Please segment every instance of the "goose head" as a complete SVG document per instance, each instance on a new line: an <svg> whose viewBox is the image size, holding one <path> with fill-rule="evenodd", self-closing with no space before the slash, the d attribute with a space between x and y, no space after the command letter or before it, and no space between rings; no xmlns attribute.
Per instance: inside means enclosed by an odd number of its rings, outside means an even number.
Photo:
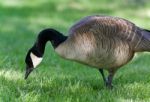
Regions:
<svg viewBox="0 0 150 102"><path fill-rule="evenodd" d="M35 68L40 64L42 60L42 56L39 56L41 55L35 52L36 50L33 48L31 48L28 52L25 60L26 66L25 80L26 79L27 79L29 75L33 70Z"/></svg>
<svg viewBox="0 0 150 102"><path fill-rule="evenodd" d="M35 43L32 48L30 48L27 54L25 59L26 67L25 79L27 79L31 72L41 63L43 56L45 48L46 43L49 41L50 41L52 45L55 48L53 49L58 48L56 47L67 39L67 37L63 35L59 32L53 29L46 29L44 30L43 30L39 33Z"/></svg>

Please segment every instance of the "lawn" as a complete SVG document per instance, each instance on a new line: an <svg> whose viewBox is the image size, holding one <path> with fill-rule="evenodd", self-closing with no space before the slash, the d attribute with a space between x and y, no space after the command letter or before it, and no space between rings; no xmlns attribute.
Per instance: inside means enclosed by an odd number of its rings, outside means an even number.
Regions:
<svg viewBox="0 0 150 102"><path fill-rule="evenodd" d="M45 28L54 28L62 32L66 35L69 28L72 25L77 21L85 16L97 14L104 15L116 16L124 18L129 20L133 22L137 25L143 28L150 29L150 0L99 0L95 1L85 0L34 0L0 0L0 102L150 102L150 54L146 52L137 54L132 61L120 69L116 74L113 81L114 87L112 90L108 90L104 85L102 78L98 70L75 62L65 60L59 57L54 51L50 43L47 44L43 62L41 64L30 76L27 80L24 80L25 66L24 60L27 52L34 42L38 32Z"/></svg>

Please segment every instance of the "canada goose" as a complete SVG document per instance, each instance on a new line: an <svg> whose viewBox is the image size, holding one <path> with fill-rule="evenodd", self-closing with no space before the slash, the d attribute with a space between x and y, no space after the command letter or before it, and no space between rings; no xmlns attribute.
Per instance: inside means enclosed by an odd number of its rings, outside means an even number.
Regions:
<svg viewBox="0 0 150 102"><path fill-rule="evenodd" d="M61 33L53 29L46 29L40 32L33 47L28 51L25 61L27 66L26 71L25 78L26 80L31 71L39 65L42 60L46 43L50 41L56 52L57 53L62 57L66 59L76 61L93 67L99 69L100 72L106 85L107 86L111 88L112 86L112 80L114 75L118 68L119 68L129 62L133 57L136 52L149 51L150 51L150 32L149 30L145 30L126 20L121 18L116 17L104 16L97 15L93 16L89 16L82 19L70 28L69 33L68 31L69 36L65 36ZM103 72L103 68L109 72L108 78L106 79Z"/></svg>

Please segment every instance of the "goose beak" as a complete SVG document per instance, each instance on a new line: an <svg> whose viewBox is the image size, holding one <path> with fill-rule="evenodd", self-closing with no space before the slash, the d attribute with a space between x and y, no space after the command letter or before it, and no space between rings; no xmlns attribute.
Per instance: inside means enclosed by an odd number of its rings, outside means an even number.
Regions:
<svg viewBox="0 0 150 102"><path fill-rule="evenodd" d="M24 77L25 81L33 70L33 68L29 68L27 65L26 69L25 78Z"/></svg>

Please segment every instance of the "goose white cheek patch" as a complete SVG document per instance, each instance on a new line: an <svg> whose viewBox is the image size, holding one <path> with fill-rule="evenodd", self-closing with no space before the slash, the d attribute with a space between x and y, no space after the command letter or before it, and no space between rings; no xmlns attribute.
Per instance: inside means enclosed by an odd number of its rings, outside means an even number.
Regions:
<svg viewBox="0 0 150 102"><path fill-rule="evenodd" d="M30 56L34 67L35 68L41 63L42 59L42 57L38 57L31 52Z"/></svg>

